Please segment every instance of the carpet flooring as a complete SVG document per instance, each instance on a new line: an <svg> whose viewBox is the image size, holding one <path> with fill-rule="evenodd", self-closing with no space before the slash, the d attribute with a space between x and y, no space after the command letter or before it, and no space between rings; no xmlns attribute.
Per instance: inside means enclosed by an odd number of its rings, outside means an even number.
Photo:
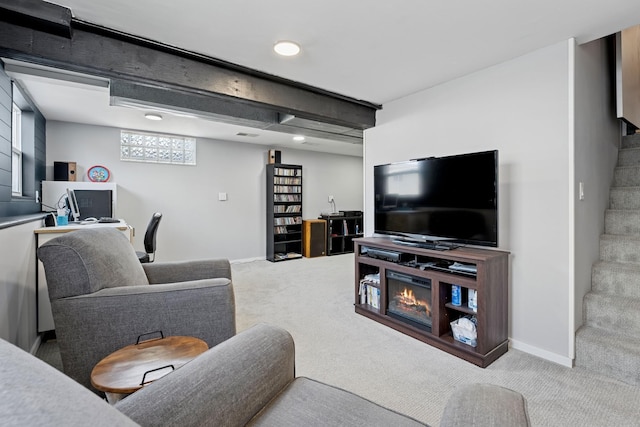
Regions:
<svg viewBox="0 0 640 427"><path fill-rule="evenodd" d="M520 351L511 349L489 367L483 369L354 313L354 254L318 258L306 258L276 263L261 261L233 265L233 277L236 294L238 331L260 322L275 324L289 330L296 342L296 374L313 378L341 387L434 426L439 424L441 414L449 396L457 386L468 383L484 382L501 385L521 392L527 400L530 418L533 426L638 426L640 422L640 388L598 375L583 368L567 368Z"/></svg>
<svg viewBox="0 0 640 427"><path fill-rule="evenodd" d="M598 375L583 368L567 368L520 351L511 349L489 367L483 369L354 313L354 254L348 254L329 257L305 258L276 263L261 261L231 264L236 299L238 332L258 323L268 323L285 328L293 335L296 347L296 374L316 379L348 390L436 427L447 400L455 388L463 384L480 382L497 384L519 391L526 398L532 426L638 426L640 422L640 388ZM59 361L56 357L55 340L42 345L37 355L55 366Z"/></svg>

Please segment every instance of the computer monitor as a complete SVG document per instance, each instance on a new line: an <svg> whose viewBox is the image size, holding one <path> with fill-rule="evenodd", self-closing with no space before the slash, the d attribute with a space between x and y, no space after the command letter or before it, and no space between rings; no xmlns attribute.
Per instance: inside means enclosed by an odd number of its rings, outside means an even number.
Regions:
<svg viewBox="0 0 640 427"><path fill-rule="evenodd" d="M80 211L74 190L68 188L66 189L67 195L67 202L72 214L72 220L75 221L79 221L80 219Z"/></svg>
<svg viewBox="0 0 640 427"><path fill-rule="evenodd" d="M74 192L81 215L80 216L80 220L90 218L113 217L112 206L112 190L96 190L76 189Z"/></svg>

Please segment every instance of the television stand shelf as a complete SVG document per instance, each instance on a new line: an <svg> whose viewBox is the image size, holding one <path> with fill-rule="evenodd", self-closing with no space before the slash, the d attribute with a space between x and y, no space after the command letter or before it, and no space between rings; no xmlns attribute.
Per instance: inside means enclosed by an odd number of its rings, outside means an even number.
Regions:
<svg viewBox="0 0 640 427"><path fill-rule="evenodd" d="M446 251L434 250L397 244L386 238L354 238L355 266L355 312L456 356L483 368L489 365L508 350L508 252L464 247ZM475 319L477 335L475 347L454 339L450 323L464 317ZM460 301L455 301L452 294L452 285L460 286ZM406 294L412 297L410 304L405 303Z"/></svg>

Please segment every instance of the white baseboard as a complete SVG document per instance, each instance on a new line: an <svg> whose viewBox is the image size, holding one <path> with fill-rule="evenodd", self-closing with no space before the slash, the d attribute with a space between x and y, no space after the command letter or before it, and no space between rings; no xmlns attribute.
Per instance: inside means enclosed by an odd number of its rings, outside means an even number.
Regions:
<svg viewBox="0 0 640 427"><path fill-rule="evenodd" d="M246 263L251 262L264 260L267 258L265 257L257 257L253 258L249 258L232 260L229 262L232 264Z"/></svg>
<svg viewBox="0 0 640 427"><path fill-rule="evenodd" d="M566 367L572 368L573 366L574 359L556 354L518 341L516 340L510 339L510 347L514 349L519 350Z"/></svg>
<svg viewBox="0 0 640 427"><path fill-rule="evenodd" d="M35 340L30 349L30 354L35 356L41 344L42 340L42 335L38 334Z"/></svg>

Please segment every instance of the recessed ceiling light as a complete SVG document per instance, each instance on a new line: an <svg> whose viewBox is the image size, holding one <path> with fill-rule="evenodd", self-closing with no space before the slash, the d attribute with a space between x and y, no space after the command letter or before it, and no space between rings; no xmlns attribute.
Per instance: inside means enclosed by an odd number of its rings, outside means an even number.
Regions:
<svg viewBox="0 0 640 427"><path fill-rule="evenodd" d="M303 142L305 141L305 137L303 136L301 136L297 135L299 136L294 136L293 139L294 141L299 142Z"/></svg>
<svg viewBox="0 0 640 427"><path fill-rule="evenodd" d="M163 117L159 114L152 113L148 113L144 115L146 119L158 121L163 120Z"/></svg>
<svg viewBox="0 0 640 427"><path fill-rule="evenodd" d="M288 41L280 41L276 42L273 48L276 53L283 56L293 56L297 55L300 51L300 46L296 43L292 41Z"/></svg>

